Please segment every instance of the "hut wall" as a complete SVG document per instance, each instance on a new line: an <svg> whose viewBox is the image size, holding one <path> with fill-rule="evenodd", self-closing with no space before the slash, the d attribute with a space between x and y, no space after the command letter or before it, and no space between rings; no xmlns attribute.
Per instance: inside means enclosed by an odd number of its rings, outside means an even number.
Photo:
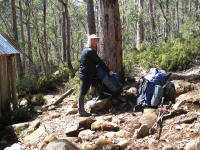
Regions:
<svg viewBox="0 0 200 150"><path fill-rule="evenodd" d="M16 106L16 86L15 71L14 60L14 56L10 55L4 55L0 56L0 116L7 112L11 109L11 103L14 105L12 106Z"/></svg>

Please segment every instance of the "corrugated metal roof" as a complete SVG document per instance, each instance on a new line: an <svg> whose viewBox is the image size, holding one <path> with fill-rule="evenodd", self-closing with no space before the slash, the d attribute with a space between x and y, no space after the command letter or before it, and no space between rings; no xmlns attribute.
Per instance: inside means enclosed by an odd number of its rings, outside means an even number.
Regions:
<svg viewBox="0 0 200 150"><path fill-rule="evenodd" d="M0 34L0 55L7 54L19 54L19 51L5 38Z"/></svg>

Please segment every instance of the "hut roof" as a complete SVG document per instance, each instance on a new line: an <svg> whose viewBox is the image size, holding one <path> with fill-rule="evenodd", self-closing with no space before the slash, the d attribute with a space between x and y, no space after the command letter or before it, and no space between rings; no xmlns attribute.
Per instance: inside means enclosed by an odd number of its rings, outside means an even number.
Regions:
<svg viewBox="0 0 200 150"><path fill-rule="evenodd" d="M21 50L13 40L6 34L2 31L0 29L0 55L13 54L18 54L23 51L21 51Z"/></svg>

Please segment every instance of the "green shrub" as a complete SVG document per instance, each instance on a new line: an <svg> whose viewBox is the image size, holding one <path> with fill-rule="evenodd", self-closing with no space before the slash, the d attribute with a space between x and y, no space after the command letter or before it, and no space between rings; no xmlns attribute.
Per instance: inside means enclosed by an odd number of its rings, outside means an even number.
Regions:
<svg viewBox="0 0 200 150"><path fill-rule="evenodd" d="M137 63L137 58L138 52L135 50L129 51L131 50L124 50L123 55L123 65L125 76L129 75L130 74L134 71L134 68Z"/></svg>
<svg viewBox="0 0 200 150"><path fill-rule="evenodd" d="M56 84L55 79L52 75L47 77L45 76L43 76L39 78L37 83L38 89L38 91L43 92L47 92L53 90L57 89L56 88Z"/></svg>
<svg viewBox="0 0 200 150"><path fill-rule="evenodd" d="M132 53L134 52L129 53L125 52L125 54L123 58L123 62L125 69L125 73L129 73L131 69L132 71L135 64L138 64L146 69L150 68L155 67L169 71L183 70L187 68L188 66L192 61L196 57L200 55L200 42L199 37L194 37L196 38L178 38L174 40L169 40L168 42L164 42L159 46L152 49L149 48L139 53Z"/></svg>
<svg viewBox="0 0 200 150"><path fill-rule="evenodd" d="M25 78L20 80L18 79L16 82L16 87L18 95L18 98L24 97L28 94L31 93L29 94L33 94L37 93L37 82L31 79L27 79L25 76Z"/></svg>
<svg viewBox="0 0 200 150"><path fill-rule="evenodd" d="M62 92L65 92L70 89L73 88L74 89L73 96L74 94L77 100L79 94L80 88L80 80L78 76L78 71L77 71L74 77L69 79L69 80L65 85L64 91Z"/></svg>
<svg viewBox="0 0 200 150"><path fill-rule="evenodd" d="M31 103L33 105L38 106L39 105L40 106L45 104L45 101L43 97L43 94L38 94L32 98Z"/></svg>

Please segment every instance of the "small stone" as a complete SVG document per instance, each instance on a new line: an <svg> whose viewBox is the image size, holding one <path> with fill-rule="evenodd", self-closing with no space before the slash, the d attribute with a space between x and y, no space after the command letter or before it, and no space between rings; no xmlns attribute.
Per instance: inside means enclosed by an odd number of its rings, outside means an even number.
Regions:
<svg viewBox="0 0 200 150"><path fill-rule="evenodd" d="M135 130L134 137L137 138L142 138L148 135L149 135L149 129L147 125L145 124L143 124L140 128Z"/></svg>
<svg viewBox="0 0 200 150"><path fill-rule="evenodd" d="M54 105L52 105L48 107L48 110L55 110L56 106Z"/></svg>
<svg viewBox="0 0 200 150"><path fill-rule="evenodd" d="M60 117L60 114L59 113L55 113L51 115L50 118L52 119Z"/></svg>
<svg viewBox="0 0 200 150"><path fill-rule="evenodd" d="M173 147L171 145L167 145L163 147L162 150L173 150Z"/></svg>
<svg viewBox="0 0 200 150"><path fill-rule="evenodd" d="M52 141L57 140L56 136L52 135L50 135L46 137L45 138L43 142L48 144L48 143Z"/></svg>
<svg viewBox="0 0 200 150"><path fill-rule="evenodd" d="M71 108L78 108L77 103L73 103L75 104L72 104Z"/></svg>
<svg viewBox="0 0 200 150"><path fill-rule="evenodd" d="M79 127L77 126L71 126L73 127L66 128L65 132L66 136L73 137L77 137L80 131L79 132Z"/></svg>
<svg viewBox="0 0 200 150"><path fill-rule="evenodd" d="M42 112L42 106L34 106L34 108L33 108L35 112L40 113Z"/></svg>
<svg viewBox="0 0 200 150"><path fill-rule="evenodd" d="M89 130L84 130L79 133L78 137L82 139L83 140L90 140L94 137L93 133L95 132L93 131L92 131L88 129Z"/></svg>
<svg viewBox="0 0 200 150"><path fill-rule="evenodd" d="M129 140L124 140L120 141L117 145L121 146L120 147L120 148L125 149L129 143Z"/></svg>
<svg viewBox="0 0 200 150"><path fill-rule="evenodd" d="M66 112L66 115L74 114L78 113L78 109L76 108L68 108Z"/></svg>

